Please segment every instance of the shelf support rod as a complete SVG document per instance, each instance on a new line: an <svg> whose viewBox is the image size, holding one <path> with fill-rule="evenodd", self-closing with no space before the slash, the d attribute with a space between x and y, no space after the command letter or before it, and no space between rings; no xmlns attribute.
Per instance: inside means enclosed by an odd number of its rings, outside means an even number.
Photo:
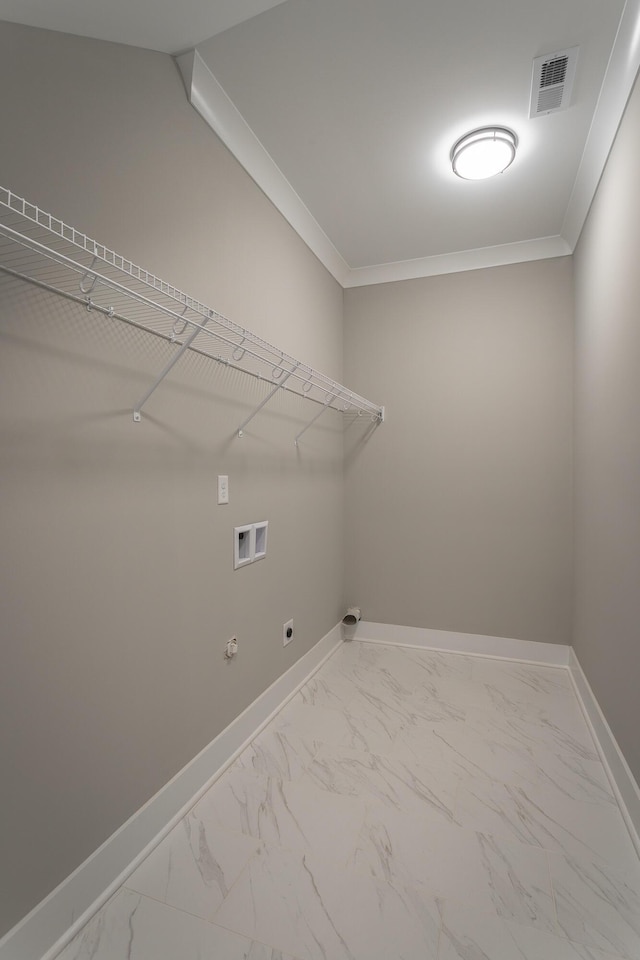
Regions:
<svg viewBox="0 0 640 960"><path fill-rule="evenodd" d="M136 405L133 415L134 422L140 422L141 418L141 411L143 406L166 376L182 356L191 346L196 337L201 333L211 318L211 315L203 318L202 322L195 327L189 336L182 344L180 348L164 368L151 386Z"/></svg>
<svg viewBox="0 0 640 960"><path fill-rule="evenodd" d="M330 394L328 398L320 409L312 419L295 438L294 443L297 448L299 441L302 436L319 418L337 397L340 394Z"/></svg>
<svg viewBox="0 0 640 960"><path fill-rule="evenodd" d="M293 375L300 365L299 363L296 363L294 367L285 374L281 381L277 383L267 396L241 425L237 428L237 435L240 439L244 435L243 431L248 424L263 408L279 390L283 388L287 380Z"/></svg>

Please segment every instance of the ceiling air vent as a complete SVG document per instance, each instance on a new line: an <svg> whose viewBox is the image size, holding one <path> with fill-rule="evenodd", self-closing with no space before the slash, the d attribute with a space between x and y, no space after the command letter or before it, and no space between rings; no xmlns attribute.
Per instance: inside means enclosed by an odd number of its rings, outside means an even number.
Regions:
<svg viewBox="0 0 640 960"><path fill-rule="evenodd" d="M557 112L568 108L575 74L579 48L578 46L534 59L529 117L532 118Z"/></svg>

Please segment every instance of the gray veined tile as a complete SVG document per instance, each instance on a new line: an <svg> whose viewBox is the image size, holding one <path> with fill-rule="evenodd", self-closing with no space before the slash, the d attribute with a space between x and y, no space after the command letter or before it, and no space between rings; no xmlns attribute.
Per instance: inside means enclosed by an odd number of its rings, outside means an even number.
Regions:
<svg viewBox="0 0 640 960"><path fill-rule="evenodd" d="M443 910L443 921L440 942L439 960L621 960L621 958L581 944L573 943L566 939L528 926L512 923L465 905L451 901L446 901Z"/></svg>
<svg viewBox="0 0 640 960"><path fill-rule="evenodd" d="M387 676L387 671L377 667L385 649L381 646L354 641L344 644L336 652L311 679L310 683L319 678L323 678L348 690L352 689L351 685L361 686L368 683L373 688L380 682L384 682Z"/></svg>
<svg viewBox="0 0 640 960"><path fill-rule="evenodd" d="M409 691L404 689L391 675L377 673L358 678L342 676L333 670L312 679L300 690L300 695L304 702L316 706L332 708L357 719L367 720L371 729L378 730L383 724L385 734L390 731L392 743L393 735L412 717L408 708Z"/></svg>
<svg viewBox="0 0 640 960"><path fill-rule="evenodd" d="M217 833L228 831L242 834L301 853L319 849L337 870L351 860L364 816L364 803L350 796L339 796L321 789L307 778L292 782L258 776L244 769L231 767L212 787L196 806L193 813Z"/></svg>
<svg viewBox="0 0 640 960"><path fill-rule="evenodd" d="M456 679L471 679L474 659L466 655L429 650L421 650L416 648L383 646L380 661L381 665L392 671L397 678L413 685L415 689L422 687L427 679L434 681Z"/></svg>
<svg viewBox="0 0 640 960"><path fill-rule="evenodd" d="M570 757L549 752L545 757L543 762L531 766L531 770L525 770L513 780L514 785L527 781L530 796L540 800L542 791L550 791L562 797L582 802L608 805L617 809L617 803L607 776L601 761L582 760L576 757Z"/></svg>
<svg viewBox="0 0 640 960"><path fill-rule="evenodd" d="M464 719L465 707L465 685L470 684L471 663L464 657L374 645L370 645L376 652L376 661L363 665L360 659L345 672L343 660L336 657L302 689L301 695L305 702L320 706L346 709L358 715L368 711L385 717L388 724L396 728L404 723L424 719L435 722L445 719Z"/></svg>
<svg viewBox="0 0 640 960"><path fill-rule="evenodd" d="M345 746L355 749L382 754L393 752L399 734L406 722L406 718L397 710L382 711L376 708L377 695L372 694L366 705L361 701L353 700L343 707L341 712L346 727L344 735L336 745Z"/></svg>
<svg viewBox="0 0 640 960"><path fill-rule="evenodd" d="M371 693L388 702L388 708L405 714L408 704L416 698L418 703L428 700L448 700L442 693L451 690L455 695L452 705L463 707L463 691L470 682L471 662L465 657L397 647L370 645L378 652L376 663L366 669L343 671L341 661L334 659L328 669L319 672L310 683L307 695L319 703L336 703L338 699L356 695L365 698Z"/></svg>
<svg viewBox="0 0 640 960"><path fill-rule="evenodd" d="M300 960L296 958L284 954L279 950L257 942L258 941L252 941L246 955L246 960ZM212 958L212 960L218 960L218 958Z"/></svg>
<svg viewBox="0 0 640 960"><path fill-rule="evenodd" d="M299 695L302 701L309 706L329 708L335 710L340 710L345 703L358 696L358 687L349 677L342 675L337 667L333 669L319 672L301 688Z"/></svg>
<svg viewBox="0 0 640 960"><path fill-rule="evenodd" d="M326 707L305 702L302 690L274 720L274 731L295 731L295 735L308 743L310 749L316 749L323 743L380 753L393 751L396 736L406 720L394 709L377 709L383 702L375 692L370 692L367 698L354 697L338 707Z"/></svg>
<svg viewBox="0 0 640 960"><path fill-rule="evenodd" d="M276 777L285 780L296 780L302 775L314 757L317 750L317 742L314 738L299 733L293 724L286 726L275 727L271 724L255 738L236 760L235 764L259 775Z"/></svg>
<svg viewBox="0 0 640 960"><path fill-rule="evenodd" d="M305 702L346 711L357 717L372 716L374 720L383 719L388 729L397 730L410 719L416 708L411 705L416 686L415 670L407 670L407 677L402 677L384 661L389 649L378 645L369 645L375 653L375 662L363 663L360 657L353 664L345 663L343 658L333 658L326 668L318 672L301 690L301 695ZM429 674L425 671L418 686L425 689ZM435 685L429 685L429 695L433 698L436 694ZM391 650L392 655L398 652Z"/></svg>
<svg viewBox="0 0 640 960"><path fill-rule="evenodd" d="M387 647L383 645L367 643L356 640L345 642L327 662L327 668L337 664L345 676L354 671L360 672L364 670L375 670Z"/></svg>
<svg viewBox="0 0 640 960"><path fill-rule="evenodd" d="M521 776L535 782L548 763L562 782L563 776L557 772L564 768L578 770L581 764L588 764L594 779L600 783L601 797L608 794L606 778L592 747L588 748L577 741L572 750L567 740L562 748L543 736L543 723L539 724L540 735L536 737L536 727L521 720L510 719L509 723L482 710L471 708L464 724L449 722L433 725L431 735L424 737L424 729L405 727L401 735L404 744L412 750L417 759L430 761L436 756L462 776L482 776L504 783Z"/></svg>
<svg viewBox="0 0 640 960"><path fill-rule="evenodd" d="M122 890L112 898L61 953L56 960L179 960L255 960L296 960L293 956L285 954L263 943L258 943L219 926L127 890Z"/></svg>
<svg viewBox="0 0 640 960"><path fill-rule="evenodd" d="M457 900L501 917L555 933L557 929L547 860L544 850L516 843L508 844L454 825L410 818L384 808L376 808L367 815L356 853L355 866L358 871L391 883L402 883L422 889L426 895Z"/></svg>
<svg viewBox="0 0 640 960"><path fill-rule="evenodd" d="M549 854L550 868L559 925L569 939L618 955L628 960L637 960L640 956L640 861L636 859L635 864L618 866L610 863L554 854Z"/></svg>
<svg viewBox="0 0 640 960"><path fill-rule="evenodd" d="M536 763L531 748L521 741L498 732L492 737L483 736L473 728L468 720L463 724L452 721L435 724L429 732L420 727L410 725L404 728L401 734L402 744L412 751L417 761L430 764L439 763L446 766L460 777L473 776L482 776L502 782L508 781L517 774L529 771Z"/></svg>
<svg viewBox="0 0 640 960"><path fill-rule="evenodd" d="M582 729L577 728L573 734L556 733L556 726L545 719L504 718L473 708L469 712L464 733L451 728L454 737L449 744L470 759L476 758L475 772L468 762L465 767L471 775L478 775L482 767L483 775L502 782L519 782L519 778L523 778L533 785L546 786L569 798L589 802L615 805L615 800L605 770L593 746L584 721L580 718ZM468 738L465 746L465 734Z"/></svg>
<svg viewBox="0 0 640 960"><path fill-rule="evenodd" d="M284 954L279 950L257 942L253 941L250 945L246 956L246 960L300 960L296 958ZM217 958L212 958L212 960L217 960Z"/></svg>
<svg viewBox="0 0 640 960"><path fill-rule="evenodd" d="M438 679L426 686L421 686L411 692L407 699L405 708L409 716L409 721L411 725L432 727L441 723L451 722L462 723L466 720L470 702L469 693L469 688L474 686L472 681L467 679L453 678Z"/></svg>
<svg viewBox="0 0 640 960"><path fill-rule="evenodd" d="M577 698L572 687L537 697L533 693L530 698L521 695L509 685L503 687L498 680L494 682L475 680L475 690L469 704L492 713L497 718L518 717L535 720L541 716L556 721L560 727L575 731L577 725L582 730L585 726L585 720Z"/></svg>
<svg viewBox="0 0 640 960"><path fill-rule="evenodd" d="M505 704L533 704L539 707L546 706L550 707L575 698L567 669L560 667L551 667L479 658L473 663L472 678L484 685L488 703L493 701L498 707L501 701Z"/></svg>
<svg viewBox="0 0 640 960"><path fill-rule="evenodd" d="M502 838L537 845L547 850L590 859L600 858L613 863L633 865L638 859L618 807L581 802L567 797L544 784L532 785L523 780L518 784L501 784L482 778L471 778L461 784L458 796L457 814L461 823L468 828Z"/></svg>
<svg viewBox="0 0 640 960"><path fill-rule="evenodd" d="M468 713L468 723L476 731L488 739L503 737L521 743L533 757L541 752L545 754L550 750L566 757L594 761L598 761L599 757L584 718L580 712L566 709L561 711L557 708L546 710L513 711L507 714L500 711L483 708L471 708Z"/></svg>
<svg viewBox="0 0 640 960"><path fill-rule="evenodd" d="M241 834L220 829L202 819L192 810L149 855L127 880L126 885L129 889L206 919L210 919L227 894L243 868L259 847L259 841Z"/></svg>
<svg viewBox="0 0 640 960"><path fill-rule="evenodd" d="M395 757L381 756L346 749L322 747L307 772L307 777L324 790L341 795L356 797L368 804L383 805L397 811L407 818L432 816L436 822L453 822L455 803L459 779L444 766L434 767L419 763L407 752L404 756L399 749Z"/></svg>
<svg viewBox="0 0 640 960"><path fill-rule="evenodd" d="M345 719L338 709L321 707L305 703L300 692L274 717L269 726L269 733L282 735L292 741L294 750L298 751L303 758L309 755L313 756L320 745L325 742L334 743L343 741L348 735L348 729Z"/></svg>
<svg viewBox="0 0 640 960"><path fill-rule="evenodd" d="M338 872L329 869L320 856L297 856L288 851L267 848L252 860L217 913L216 922L249 938L274 944L284 951L308 960L436 960L440 921L437 901L405 885L384 883L346 871Z"/></svg>
<svg viewBox="0 0 640 960"><path fill-rule="evenodd" d="M384 646L354 641L343 644L314 676L324 675L335 677L339 676L352 681L360 681L367 678L375 680L376 675L381 671L385 672L385 667L380 665L386 649Z"/></svg>
<svg viewBox="0 0 640 960"><path fill-rule="evenodd" d="M522 695L536 699L541 696L559 694L563 694L572 689L567 669L565 667L526 663L515 661L479 657L473 658L472 675L474 679L498 684L504 687L522 688Z"/></svg>

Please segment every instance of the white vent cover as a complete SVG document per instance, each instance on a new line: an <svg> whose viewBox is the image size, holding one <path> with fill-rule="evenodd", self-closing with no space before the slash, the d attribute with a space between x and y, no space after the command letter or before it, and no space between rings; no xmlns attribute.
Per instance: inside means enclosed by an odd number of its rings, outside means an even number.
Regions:
<svg viewBox="0 0 640 960"><path fill-rule="evenodd" d="M534 59L530 105L530 118L541 116L567 109L570 103L571 95L576 69L579 47L576 46Z"/></svg>

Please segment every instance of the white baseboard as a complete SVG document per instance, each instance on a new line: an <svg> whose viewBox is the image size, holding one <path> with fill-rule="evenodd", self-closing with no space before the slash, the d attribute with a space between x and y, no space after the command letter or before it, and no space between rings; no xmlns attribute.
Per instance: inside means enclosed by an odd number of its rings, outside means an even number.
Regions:
<svg viewBox="0 0 640 960"><path fill-rule="evenodd" d="M555 666L568 666L571 647L565 645L437 630L360 621L357 626L354 639L371 642L408 646L494 658L516 660Z"/></svg>
<svg viewBox="0 0 640 960"><path fill-rule="evenodd" d="M339 623L259 697L44 900L0 940L0 960L52 960L180 820L241 751L335 651L343 640ZM360 621L354 639L366 642L396 645L563 667L568 671L633 841L640 856L640 791L586 678L573 649L569 646Z"/></svg>
<svg viewBox="0 0 640 960"><path fill-rule="evenodd" d="M343 642L339 623L253 702L224 730L65 880L0 940L0 960L52 960L143 860L179 821L229 764Z"/></svg>
<svg viewBox="0 0 640 960"><path fill-rule="evenodd" d="M354 639L365 642L391 644L425 649L562 667L568 670L577 696L636 850L640 857L640 789L611 730L586 678L573 648L569 646L511 639L360 621L357 626Z"/></svg>
<svg viewBox="0 0 640 960"><path fill-rule="evenodd" d="M588 682L573 648L571 648L568 668L578 697L622 813L639 856L640 856L640 789L631 771Z"/></svg>

